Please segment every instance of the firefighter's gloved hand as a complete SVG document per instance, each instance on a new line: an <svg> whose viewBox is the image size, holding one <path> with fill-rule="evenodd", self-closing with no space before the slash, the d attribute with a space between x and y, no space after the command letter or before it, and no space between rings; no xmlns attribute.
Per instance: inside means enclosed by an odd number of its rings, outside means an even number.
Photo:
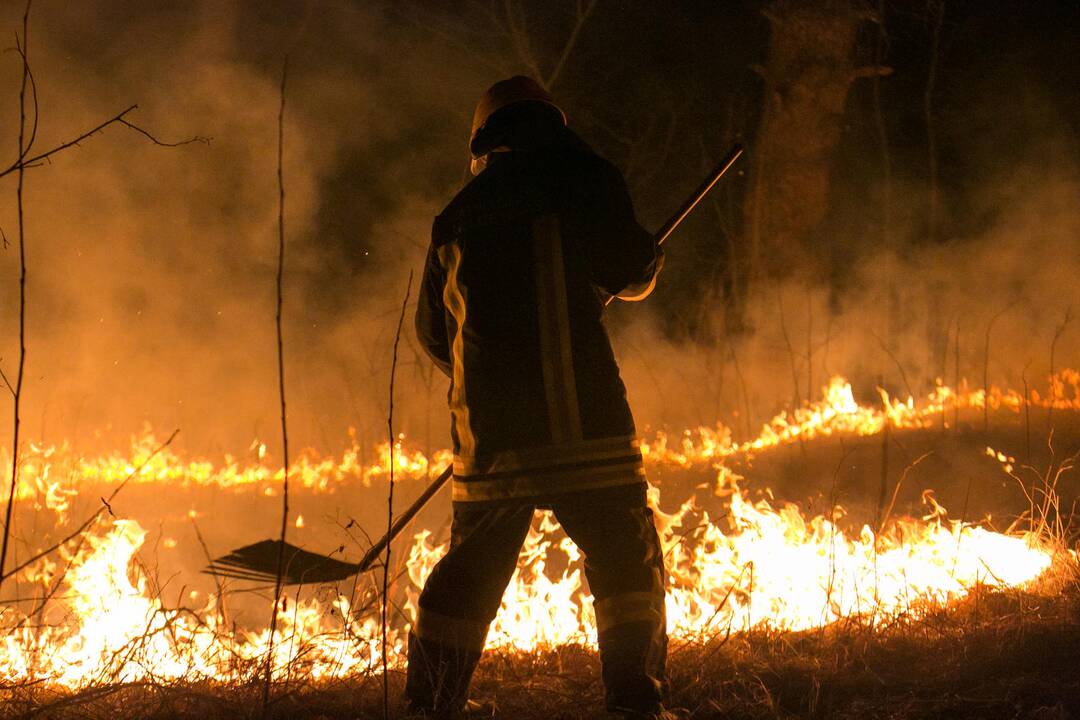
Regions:
<svg viewBox="0 0 1080 720"><path fill-rule="evenodd" d="M655 248L655 254L653 262L651 275L647 281L640 283L631 284L616 294L616 297L623 301L634 302L643 300L650 295L656 284L657 277L663 267L665 255L662 246L657 245Z"/></svg>

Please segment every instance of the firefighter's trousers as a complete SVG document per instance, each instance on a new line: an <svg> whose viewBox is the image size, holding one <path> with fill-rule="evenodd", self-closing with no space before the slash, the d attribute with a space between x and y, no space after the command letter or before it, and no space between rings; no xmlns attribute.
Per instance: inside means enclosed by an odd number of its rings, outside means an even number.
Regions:
<svg viewBox="0 0 1080 720"><path fill-rule="evenodd" d="M648 711L658 707L665 683L666 639L663 556L651 513L646 504L643 484L558 496L545 503L584 555L586 577L593 596L607 707ZM496 504L454 503L450 549L433 570L420 596L418 620L410 635L406 695L413 706L454 712L465 703L470 679L481 654L489 627L500 605L502 596L516 566L520 548L531 525L535 504Z"/></svg>

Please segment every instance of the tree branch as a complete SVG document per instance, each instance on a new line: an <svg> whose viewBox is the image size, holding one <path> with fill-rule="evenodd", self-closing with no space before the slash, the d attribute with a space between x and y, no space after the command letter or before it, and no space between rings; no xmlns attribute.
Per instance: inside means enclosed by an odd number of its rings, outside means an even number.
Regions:
<svg viewBox="0 0 1080 720"><path fill-rule="evenodd" d="M526 65L533 77L542 82L543 78L538 62L534 54L527 27L527 20L523 7L512 0L504 0L504 8L507 24L506 29L510 36L511 42L521 62Z"/></svg>
<svg viewBox="0 0 1080 720"><path fill-rule="evenodd" d="M16 46L15 51L20 55L29 84L34 112L33 124L30 132L30 136L22 150L20 157L25 157L32 147L36 139L38 124L38 102L36 82L26 57L26 48L23 43L18 34L16 34Z"/></svg>
<svg viewBox="0 0 1080 720"><path fill-rule="evenodd" d="M2 380L4 384L11 394L15 396L15 390L8 378L0 366L0 380Z"/></svg>
<svg viewBox="0 0 1080 720"><path fill-rule="evenodd" d="M552 87L557 80L570 54L578 39L580 33L590 16L597 3L597 0L590 0L589 4L582 10L579 8L575 25L554 68L544 83L549 91Z"/></svg>
<svg viewBox="0 0 1080 720"><path fill-rule="evenodd" d="M77 537L88 528L108 509L111 514L110 504L117 495L126 485L132 479L158 455L174 441L180 431L176 428L165 442L160 445L112 491L107 498L102 498L102 505L73 532L44 550L39 552L0 576L0 582L15 575L22 570L55 551Z"/></svg>
<svg viewBox="0 0 1080 720"><path fill-rule="evenodd" d="M167 147L175 147L198 142L209 145L211 139L207 137L197 136L175 143L163 142L144 129L126 120L126 116L138 108L137 104L131 106L109 119L104 121L73 139L65 142L49 150L30 157L26 157L16 161L0 173L0 178L24 168L36 167L52 156L74 146L78 146L81 142L99 133L111 125L116 124L121 124L145 136L157 145Z"/></svg>
<svg viewBox="0 0 1080 720"><path fill-rule="evenodd" d="M148 131L122 118L117 118L117 122L144 136L156 145L164 147L177 147L198 142L203 144L210 145L210 137L197 136L176 142L167 142L159 139Z"/></svg>

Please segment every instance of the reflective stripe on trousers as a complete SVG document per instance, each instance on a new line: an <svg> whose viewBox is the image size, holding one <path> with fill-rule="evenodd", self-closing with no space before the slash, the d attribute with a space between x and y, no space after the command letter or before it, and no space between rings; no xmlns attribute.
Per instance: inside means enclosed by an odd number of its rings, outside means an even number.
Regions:
<svg viewBox="0 0 1080 720"><path fill-rule="evenodd" d="M453 498L454 502L485 502L507 500L535 501L542 497L623 485L640 485L646 481L639 441L629 435L576 441L498 453L482 457L454 456Z"/></svg>

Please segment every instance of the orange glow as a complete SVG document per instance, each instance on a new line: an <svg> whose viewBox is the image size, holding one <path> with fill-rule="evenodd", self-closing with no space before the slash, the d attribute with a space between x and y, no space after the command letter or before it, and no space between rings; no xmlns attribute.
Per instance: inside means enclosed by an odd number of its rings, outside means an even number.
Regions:
<svg viewBox="0 0 1080 720"><path fill-rule="evenodd" d="M848 617L870 625L922 615L927 609L965 596L974 586L1023 587L1050 569L1057 551L1026 535L1008 535L949 519L928 492L925 517L898 519L877 536L869 526L847 533L838 525L839 514L806 516L794 505L754 499L737 485L740 478L722 463L729 457L766 452L777 445L838 435L863 436L881 432L884 427L921 428L939 421L944 403L1020 411L1024 398L1011 391L954 391L941 385L923 402L893 400L882 391L880 407L860 407L846 381L834 377L818 401L771 419L756 437L738 442L728 428L688 430L677 442L661 433L643 444L647 464L714 467L715 490L729 499L728 515L714 519L691 497L673 514L659 511L659 488L649 490L669 565L668 624L674 639L701 639L715 633L760 628L801 631ZM195 609L170 608L155 592L136 556L148 533L131 519L105 517L81 542L73 541L21 572L20 579L43 592L56 590L40 618L28 623L20 610L8 608L1 619L0 676L9 681L42 680L71 689L101 682L186 678L245 679L255 673L268 644L267 629L241 630L221 623L217 596L186 592ZM151 458L157 442L149 431L135 442L128 456L78 457L66 447L29 449L18 498L64 522L81 483L117 484L129 476L137 483L229 488L239 493L274 494L284 472L266 464L266 447L255 442L249 461L227 458L222 464L183 459L167 448ZM583 579L579 552L570 540L557 538L553 516L541 512L531 531L489 637L489 645L524 651L564 643L595 643L595 624ZM316 678L376 670L381 660L377 619L369 613L355 613L342 595L318 593L316 598L279 606L275 668ZM290 470L290 479L312 492L328 492L345 483L381 484L389 463L389 444L377 448L378 461L366 466L355 443L338 458L303 453ZM425 529L416 534L408 551L404 604L406 617L414 617L418 589L445 548ZM396 474L420 482L449 460L447 451L436 453L431 462L401 438L395 452ZM1031 394L1030 403L1080 411L1080 375L1070 370L1059 373L1046 398ZM390 663L401 664L407 624L400 622L390 631ZM1009 473L1015 461L1004 450L985 449ZM298 514L293 525L305 527Z"/></svg>

